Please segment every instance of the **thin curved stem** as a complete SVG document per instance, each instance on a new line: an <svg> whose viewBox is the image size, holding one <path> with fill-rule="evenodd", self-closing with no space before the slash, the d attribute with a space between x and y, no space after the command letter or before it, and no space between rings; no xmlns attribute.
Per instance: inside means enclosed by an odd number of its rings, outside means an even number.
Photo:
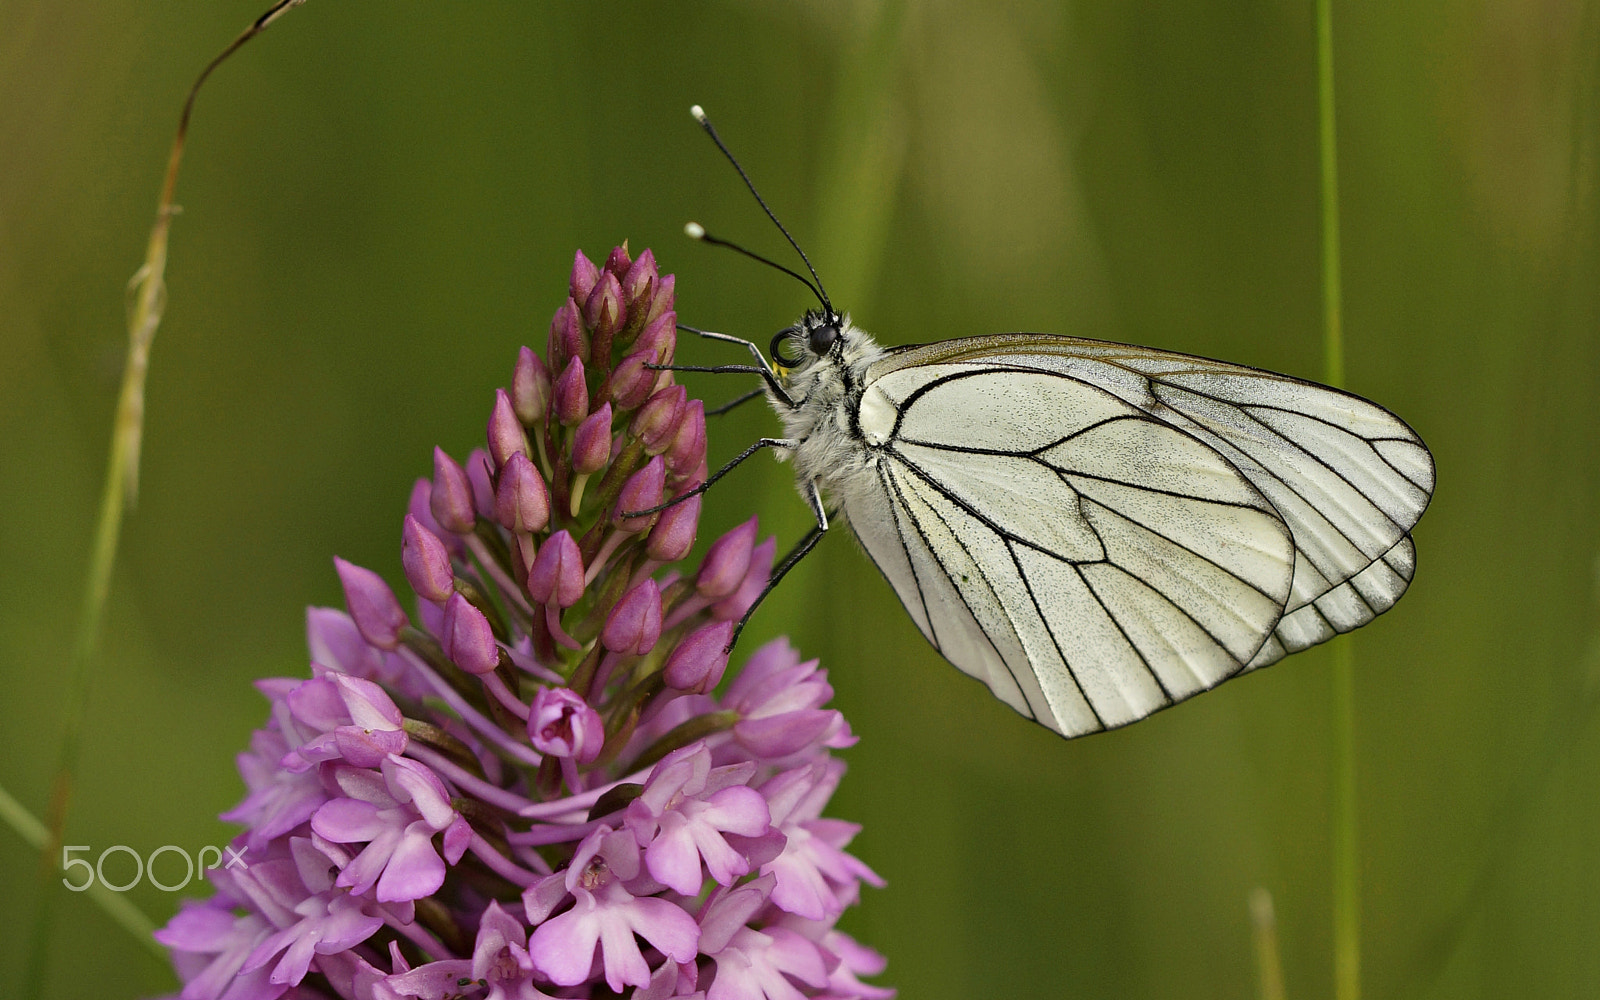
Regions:
<svg viewBox="0 0 1600 1000"><path fill-rule="evenodd" d="M28 968L21 978L24 997L37 997L45 980L54 886L79 756L89 688L89 669L98 641L125 512L137 501L146 384L151 346L167 301L164 280L171 220L179 211L173 200L194 103L205 80L230 56L302 0L279 0L248 26L202 69L187 93L169 155L144 262L130 282L128 325L129 347L116 410L107 466L82 607L64 688L65 720L45 821L45 837L38 864L39 893L28 948Z"/></svg>

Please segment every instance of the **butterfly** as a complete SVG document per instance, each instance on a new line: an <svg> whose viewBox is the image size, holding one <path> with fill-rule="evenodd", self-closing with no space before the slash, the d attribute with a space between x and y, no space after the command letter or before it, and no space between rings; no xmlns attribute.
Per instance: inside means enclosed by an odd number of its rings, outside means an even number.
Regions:
<svg viewBox="0 0 1600 1000"><path fill-rule="evenodd" d="M770 587L842 516L923 635L945 658L1014 709L1067 738L1116 728L1373 620L1404 595L1415 570L1411 531L1432 498L1436 471L1430 451L1405 421L1357 395L1292 377L1186 354L1048 334L1014 333L886 349L834 309L807 259L821 306L773 337L769 363L753 343L726 335L692 331L747 346L759 364L714 369L759 373L786 433L759 441L704 485L763 447L790 461L818 525L781 565ZM689 235L732 248L812 282L690 224ZM696 107L696 118L724 151L721 141Z"/></svg>

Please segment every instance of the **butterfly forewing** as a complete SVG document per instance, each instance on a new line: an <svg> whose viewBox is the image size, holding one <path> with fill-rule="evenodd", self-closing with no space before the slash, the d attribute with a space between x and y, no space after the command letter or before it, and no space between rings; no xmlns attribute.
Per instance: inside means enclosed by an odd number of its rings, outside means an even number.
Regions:
<svg viewBox="0 0 1600 1000"><path fill-rule="evenodd" d="M1222 503L1226 492L1210 493L1231 476L1242 479L1292 535L1291 582L1270 636L1242 660L1252 669L1366 623L1397 601L1411 579L1415 553L1407 534L1427 506L1434 484L1433 459L1415 433L1399 418L1364 399L1317 384L1210 359L1084 339L1013 333L895 350L867 371L868 384L880 387L906 411L900 428L910 428L915 395L941 392L938 382L956 373L1001 369L1029 381L1030 390L990 401L998 411L1009 397L1013 410L994 435L1015 431L1016 450L1023 451L1058 427L1078 436L1038 453L1085 502L1080 511L1108 510L1096 532L1117 533L1119 517L1148 529L1157 520L1167 539L1209 559L1218 558L1217 545L1237 553L1240 536L1269 539L1204 508L1191 507L1200 498ZM1143 428L1144 440L1104 423L1105 400L1072 389L1054 397L1034 381L1045 372L1100 391L1142 418L1176 433L1165 439ZM1277 563L1271 540L1252 558L1224 559L1242 579L1261 585ZM1190 506L1174 521L1150 509L1151 498L1187 493ZM983 407L967 405L948 422L985 422ZM1206 632L1236 655L1240 646L1224 628ZM979 430L955 425L946 443L970 440ZM1196 620L1182 593L1168 599ZM1223 472L1193 457L1203 452ZM1124 509L1097 495L1115 494Z"/></svg>
<svg viewBox="0 0 1600 1000"><path fill-rule="evenodd" d="M1080 377L1032 366L956 363L895 365L870 374L861 414L894 415L892 428L863 419L863 431L879 447L876 482L841 498L856 533L927 637L946 657L1013 707L1068 736L1124 725L1213 685L1244 668L1273 634L1289 595L1296 560L1291 532L1270 502L1237 467L1201 438Z"/></svg>

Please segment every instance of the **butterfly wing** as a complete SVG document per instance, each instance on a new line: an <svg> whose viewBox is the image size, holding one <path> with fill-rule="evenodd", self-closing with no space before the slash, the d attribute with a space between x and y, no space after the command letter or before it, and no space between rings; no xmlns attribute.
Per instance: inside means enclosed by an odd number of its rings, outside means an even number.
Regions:
<svg viewBox="0 0 1600 1000"><path fill-rule="evenodd" d="M1435 483L1434 461L1419 436L1397 416L1358 396L1283 375L1199 357L1090 340L1033 334L1013 334L953 341L894 351L868 374L870 379L933 364L995 364L1055 372L1098 386L1154 418L1184 430L1217 450L1268 499L1292 532L1295 549L1293 584L1275 633L1248 663L1250 670L1364 624L1392 606L1406 590L1415 567L1415 549L1408 534L1428 505Z"/></svg>
<svg viewBox="0 0 1600 1000"><path fill-rule="evenodd" d="M1296 556L1292 534L1274 507L1238 468L1196 434L1150 415L1106 389L1072 375L990 363L909 365L869 377L861 419L879 457L841 497L844 514L925 635L957 667L986 683L1005 703L1068 737L1123 725L1215 685L1246 667L1271 636L1291 591Z"/></svg>

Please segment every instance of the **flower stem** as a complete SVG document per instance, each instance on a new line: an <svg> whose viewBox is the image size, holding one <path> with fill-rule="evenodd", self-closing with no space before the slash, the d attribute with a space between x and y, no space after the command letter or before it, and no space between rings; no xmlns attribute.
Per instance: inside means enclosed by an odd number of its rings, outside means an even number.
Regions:
<svg viewBox="0 0 1600 1000"><path fill-rule="evenodd" d="M64 690L65 717L61 743L49 801L38 869L38 896L28 952L28 970L22 980L26 997L38 996L45 981L54 884L81 744L89 687L89 666L97 645L125 510L136 504L144 409L144 394L151 346L166 303L164 278L171 221L178 209L172 202L194 103L201 86L219 65L288 10L305 0L280 0L248 26L203 68L187 93L172 145L144 262L130 282L129 347L115 415L106 476L80 616Z"/></svg>
<svg viewBox="0 0 1600 1000"><path fill-rule="evenodd" d="M1256 887L1249 896L1249 903L1258 968L1258 995L1261 1000L1285 1000L1285 993L1275 914L1272 897L1269 891L1263 887Z"/></svg>
<svg viewBox="0 0 1600 1000"><path fill-rule="evenodd" d="M1354 659L1350 636L1340 636L1332 640L1332 714L1334 771L1333 792L1333 935L1335 994L1337 1000L1360 1000L1360 904L1354 716ZM1316 0L1316 18L1320 146L1324 381L1340 388L1344 382L1341 279L1331 0Z"/></svg>

